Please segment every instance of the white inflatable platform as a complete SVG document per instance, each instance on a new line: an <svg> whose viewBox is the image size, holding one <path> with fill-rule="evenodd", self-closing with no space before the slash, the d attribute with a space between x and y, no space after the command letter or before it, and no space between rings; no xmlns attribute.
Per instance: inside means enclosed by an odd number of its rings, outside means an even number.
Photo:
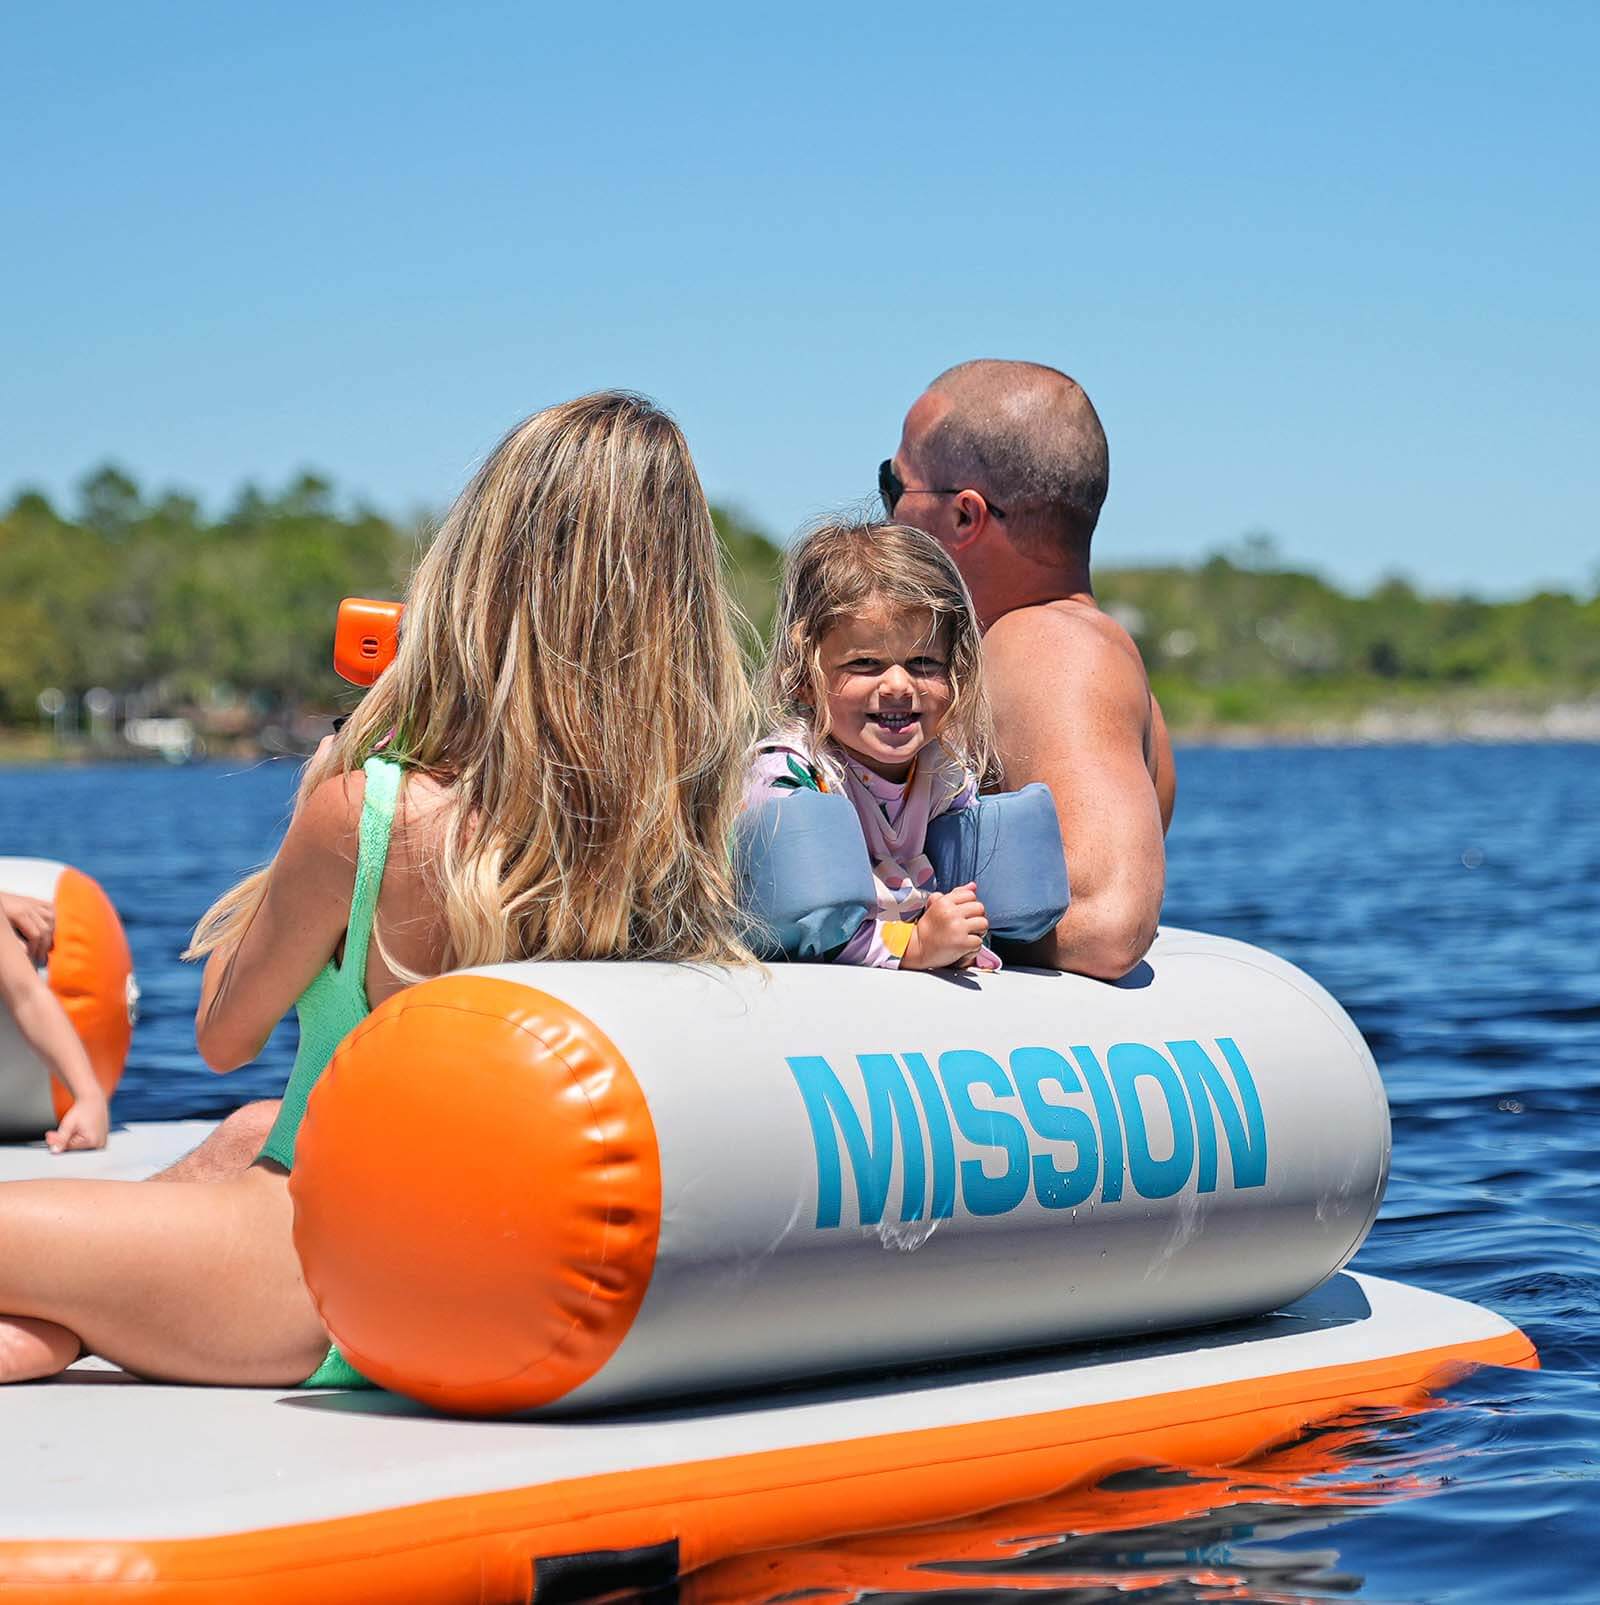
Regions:
<svg viewBox="0 0 1600 1605"><path fill-rule="evenodd" d="M88 1360L54 1381L0 1389L0 1595L8 1600L491 1601L573 1599L589 1588L643 1586L735 1556L849 1534L938 1522L1047 1494L1135 1464L1227 1464L1352 1406L1410 1405L1474 1364L1536 1365L1532 1344L1509 1322L1466 1303L1371 1277L1343 1272L1281 1312L1200 1331L868 1376L823 1384L606 1411L556 1420L450 1420L398 1395L143 1385ZM41 1146L0 1148L0 1181L39 1176L139 1177L189 1150L210 1128L202 1121L118 1129L105 1153L50 1156Z"/></svg>

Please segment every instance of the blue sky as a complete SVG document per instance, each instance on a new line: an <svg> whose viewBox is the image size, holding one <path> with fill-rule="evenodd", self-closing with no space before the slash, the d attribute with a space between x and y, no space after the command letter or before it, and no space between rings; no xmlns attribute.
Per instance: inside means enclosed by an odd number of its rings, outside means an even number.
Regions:
<svg viewBox="0 0 1600 1605"><path fill-rule="evenodd" d="M444 504L504 427L539 405L606 384L648 390L684 422L709 489L781 536L810 515L867 494L908 402L941 367L973 355L1027 356L1067 368L1097 400L1112 443L1113 484L1096 549L1103 563L1186 559L1268 529L1291 559L1353 585L1402 569L1433 589L1516 595L1544 582L1589 588L1600 565L1600 343L1594 307L1600 240L1595 82L1600 8L1575 4L1153 4L696 6L24 4L0 15L8 90L0 102L1 493L31 482L62 496L88 467L110 456L150 483L190 487L217 506L247 477L272 485L308 464L390 511Z"/></svg>

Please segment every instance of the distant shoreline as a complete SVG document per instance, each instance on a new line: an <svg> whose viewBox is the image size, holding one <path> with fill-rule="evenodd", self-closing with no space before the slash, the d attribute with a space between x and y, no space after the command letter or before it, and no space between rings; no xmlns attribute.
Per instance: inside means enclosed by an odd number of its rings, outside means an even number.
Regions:
<svg viewBox="0 0 1600 1605"><path fill-rule="evenodd" d="M1380 705L1346 716L1216 724L1186 724L1173 728L1173 741L1186 746L1370 746L1575 744L1600 743L1600 697L1558 702L1538 710L1486 705Z"/></svg>
<svg viewBox="0 0 1600 1605"><path fill-rule="evenodd" d="M1485 707L1374 708L1345 718L1292 718L1279 721L1176 725L1170 730L1175 745L1181 748L1349 748L1391 746L1600 744L1600 697L1579 702L1559 703L1539 712ZM163 764L160 756L121 745L78 743L61 747L39 731L0 730L0 766L85 766L95 764ZM308 756L234 737L222 744L212 743L196 760L203 762L257 762L267 758L288 758L298 763Z"/></svg>

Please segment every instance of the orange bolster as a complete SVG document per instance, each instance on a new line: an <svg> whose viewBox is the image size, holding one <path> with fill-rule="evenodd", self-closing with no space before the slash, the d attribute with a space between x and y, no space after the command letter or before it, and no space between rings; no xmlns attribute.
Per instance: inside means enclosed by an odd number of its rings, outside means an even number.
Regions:
<svg viewBox="0 0 1600 1605"><path fill-rule="evenodd" d="M47 982L83 1043L95 1075L109 1100L119 1082L130 1048L133 1020L132 958L124 929L107 895L93 879L72 867L64 867L55 888L55 934L47 965ZM73 1101L69 1091L52 1077L51 1084L57 1118L63 1118Z"/></svg>
<svg viewBox="0 0 1600 1605"><path fill-rule="evenodd" d="M342 1043L310 1098L291 1177L296 1250L319 1313L346 1358L373 1381L449 1412L509 1414L558 1400L599 1371L620 1344L637 1314L653 1270L662 1207L657 1139L642 1092L621 1053L593 1023L570 1006L526 985L485 976L453 974L411 987L383 1004Z"/></svg>

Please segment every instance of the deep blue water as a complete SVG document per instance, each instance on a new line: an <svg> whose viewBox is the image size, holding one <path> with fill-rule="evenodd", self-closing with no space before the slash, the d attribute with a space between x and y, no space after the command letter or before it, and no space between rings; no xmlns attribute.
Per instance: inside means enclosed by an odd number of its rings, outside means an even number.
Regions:
<svg viewBox="0 0 1600 1605"><path fill-rule="evenodd" d="M1298 1476L1325 1504L1311 1510L1273 1496L1298 1465L1291 1451L1242 1470L1169 1478L1199 1488L1191 1514L1159 1525L1096 1533L1125 1484L1075 1504L1073 1529L1019 1525L1028 1542L973 1572L929 1534L919 1576L947 1602L1004 1599L1014 1588L1060 1600L1592 1601L1600 1598L1600 1395L1600 1230L1591 1197L1600 1114L1600 747L1187 750L1170 850L1167 919L1256 942L1304 966L1346 1004L1369 1038L1385 1075L1394 1118L1394 1163L1385 1206L1355 1268L1411 1281L1489 1306L1519 1323L1541 1350L1540 1372L1480 1371L1444 1396L1443 1407L1401 1420L1370 1419L1312 1436L1308 1449L1339 1447L1338 1466ZM279 1090L293 1055L292 1028L279 1031L258 1065L219 1079L200 1066L191 1041L199 974L175 959L198 912L242 870L269 855L286 815L295 770L283 761L249 768L0 770L0 852L67 859L99 878L125 917L144 993L143 1015L114 1113L121 1120L216 1112ZM852 1583L816 1597L852 1598Z"/></svg>

